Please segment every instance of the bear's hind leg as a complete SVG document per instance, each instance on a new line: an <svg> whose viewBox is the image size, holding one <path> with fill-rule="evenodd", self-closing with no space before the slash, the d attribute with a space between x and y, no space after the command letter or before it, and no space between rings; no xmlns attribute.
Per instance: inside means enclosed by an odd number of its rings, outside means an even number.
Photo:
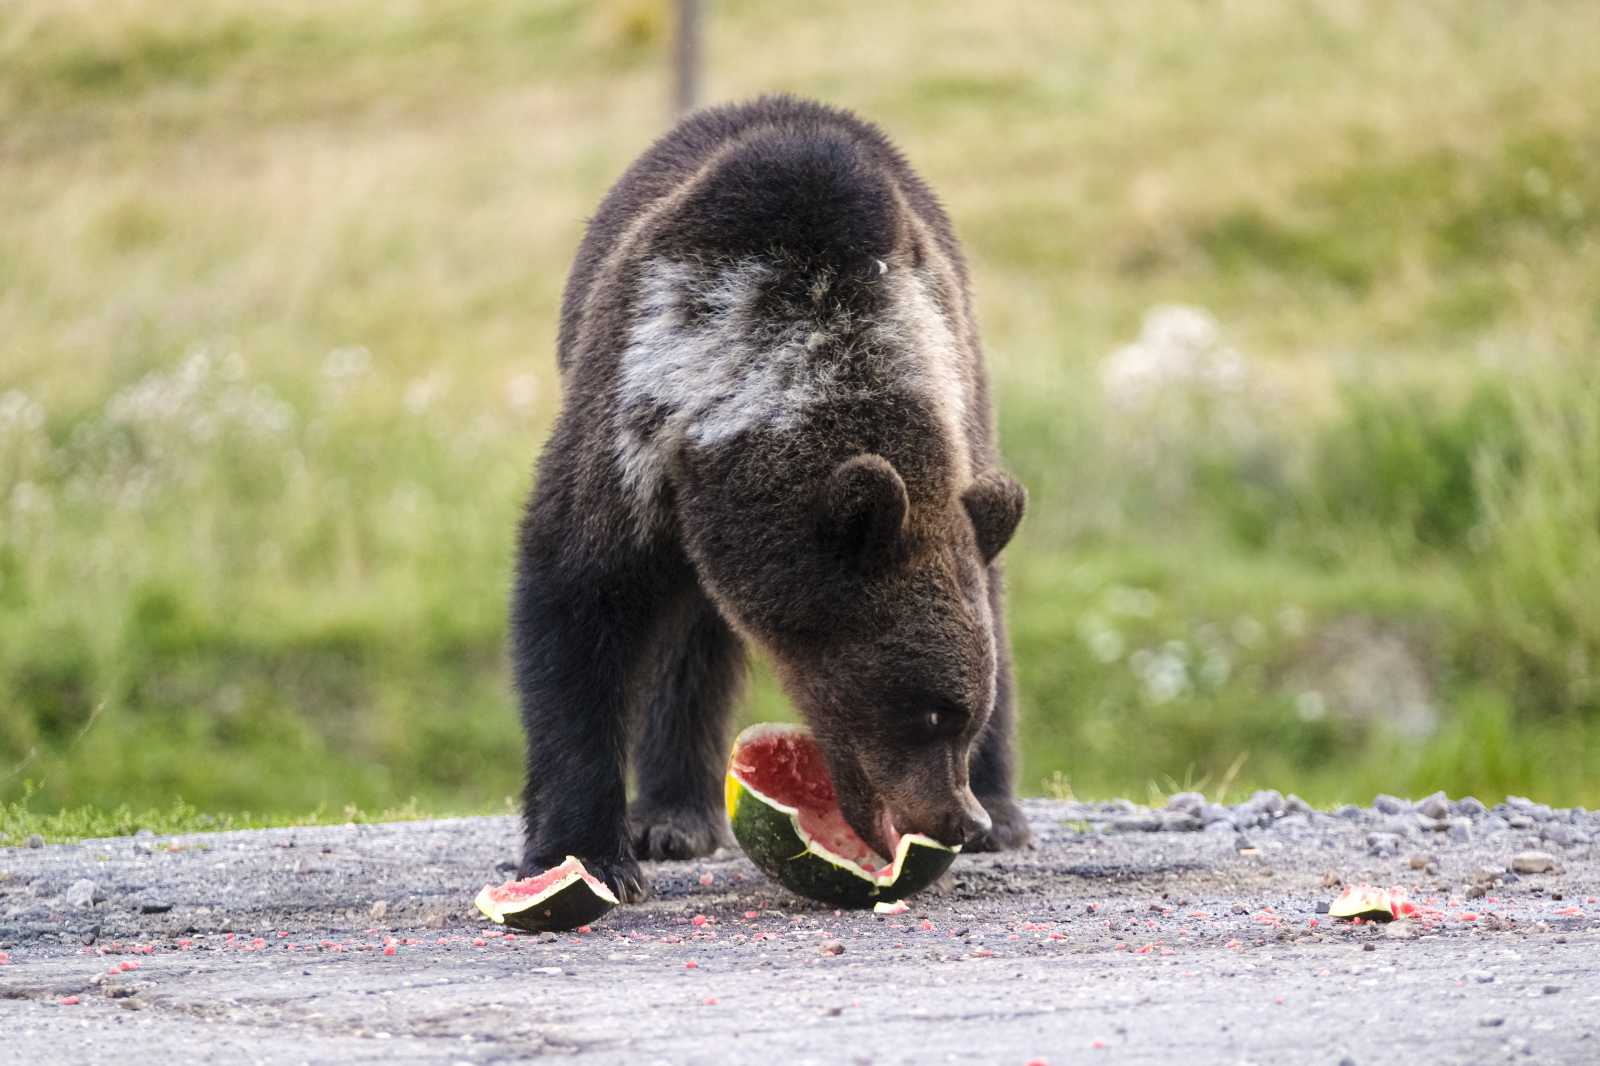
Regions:
<svg viewBox="0 0 1600 1066"><path fill-rule="evenodd" d="M743 674L744 654L739 640L706 597L696 589L660 635L659 671L654 688L647 694L633 752L638 795L629 810L629 830L636 856L645 860L681 860L707 855L729 841L722 791L724 768L729 743L728 724Z"/></svg>

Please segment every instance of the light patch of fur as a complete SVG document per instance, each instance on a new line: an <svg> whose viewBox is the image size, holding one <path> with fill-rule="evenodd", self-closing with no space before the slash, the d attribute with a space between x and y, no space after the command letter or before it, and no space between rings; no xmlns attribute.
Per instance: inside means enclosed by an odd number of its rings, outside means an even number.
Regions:
<svg viewBox="0 0 1600 1066"><path fill-rule="evenodd" d="M867 380L893 383L885 391L913 393L927 398L939 416L954 464L953 485L970 481L971 467L963 421L973 399L964 373L960 340L931 289L932 281L908 269L883 279L894 288L885 319L858 333L843 310L786 321L764 320L755 309L763 287L772 281L774 267L754 259L717 270L656 258L642 265L617 385L616 464L642 535L666 520L659 503L678 454L686 447L713 448L755 429L780 433L800 430L814 408L861 389ZM880 359L879 373L840 381L839 370L848 360L817 358L825 349L846 344L851 359Z"/></svg>
<svg viewBox="0 0 1600 1066"><path fill-rule="evenodd" d="M686 264L656 259L644 263L621 367L617 394L621 423L617 444L619 468L630 497L648 512L669 475L675 453L686 446L710 449L756 427L781 432L799 428L809 409L829 394L830 376L809 365L812 352L828 340L815 322L763 322L754 306L773 268L752 260L706 275ZM633 423L640 413L659 413L661 420L646 434ZM661 516L645 512L643 526L651 526Z"/></svg>
<svg viewBox="0 0 1600 1066"><path fill-rule="evenodd" d="M967 445L966 418L974 399L965 367L967 363L957 334L932 292L930 280L909 269L897 271L892 280L895 295L890 302L891 318L880 326L885 345L908 352L908 364L914 368L918 390L930 399L944 430L954 462L954 485L963 487L972 479L971 459Z"/></svg>

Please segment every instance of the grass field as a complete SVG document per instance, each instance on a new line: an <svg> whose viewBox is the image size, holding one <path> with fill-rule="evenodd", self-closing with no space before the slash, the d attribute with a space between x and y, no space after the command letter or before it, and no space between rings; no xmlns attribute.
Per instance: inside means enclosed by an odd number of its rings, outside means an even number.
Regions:
<svg viewBox="0 0 1600 1066"><path fill-rule="evenodd" d="M1132 794L1274 786L1323 802L1437 788L1600 805L1600 59L1600 7L1576 0L1511 5L1475 0L1075 4L764 4L710 4L706 83L713 100L786 89L852 107L884 125L945 197L971 258L1008 455L1034 502L1009 558L1029 789ZM0 7L0 811L0 837L132 821L366 809L499 810L518 784L520 742L501 653L511 532L537 449L559 400L552 351L559 291L584 220L614 176L667 124L665 4L638 2L19 1ZM745 717L788 713L760 670Z"/></svg>

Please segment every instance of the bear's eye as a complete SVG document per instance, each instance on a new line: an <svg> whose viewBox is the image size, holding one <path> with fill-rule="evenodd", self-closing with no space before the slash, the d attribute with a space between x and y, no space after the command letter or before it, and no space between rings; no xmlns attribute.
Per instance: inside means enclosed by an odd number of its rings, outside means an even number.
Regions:
<svg viewBox="0 0 1600 1066"><path fill-rule="evenodd" d="M943 700L934 699L921 701L924 709L919 711L915 720L921 733L928 738L946 738L960 733L966 722L966 712L955 705Z"/></svg>

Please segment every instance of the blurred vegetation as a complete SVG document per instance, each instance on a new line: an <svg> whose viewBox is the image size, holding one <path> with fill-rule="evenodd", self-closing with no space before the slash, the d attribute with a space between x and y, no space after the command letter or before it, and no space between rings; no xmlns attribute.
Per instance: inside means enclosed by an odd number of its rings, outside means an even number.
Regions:
<svg viewBox="0 0 1600 1066"><path fill-rule="evenodd" d="M1600 805L1600 78L1594 77L1600 8L1574 0L1511 7L1488 0L1254 3L770 5L724 0L710 10L707 85L719 100L784 89L850 106L885 125L944 196L971 255L1009 460L1032 490L1032 510L1008 558L1025 736L1024 788L1137 795L1197 785L1216 793L1272 785L1323 803L1432 788ZM198 825L205 811L498 810L518 785L521 744L501 652L511 533L537 448L559 400L552 350L559 290L585 218L615 175L667 124L663 3L456 0L425 5L27 0L0 8L0 807L0 836ZM745 717L788 713L760 670Z"/></svg>

